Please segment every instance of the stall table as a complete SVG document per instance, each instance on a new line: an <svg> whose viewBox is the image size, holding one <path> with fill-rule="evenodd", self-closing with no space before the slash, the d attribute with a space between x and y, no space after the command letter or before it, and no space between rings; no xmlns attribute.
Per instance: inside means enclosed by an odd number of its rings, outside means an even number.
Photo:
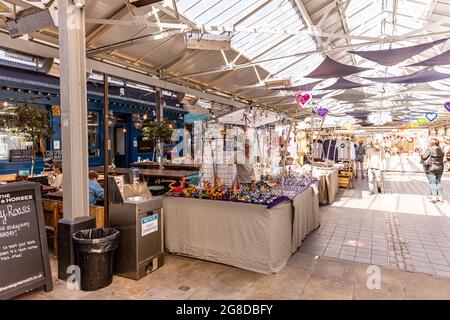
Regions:
<svg viewBox="0 0 450 320"><path fill-rule="evenodd" d="M234 202L230 201L207 200L177 197L166 197L163 202L165 247L168 252L226 264L252 271L267 274L279 272L285 265L292 254L296 252L306 235L318 227L320 222L318 196L310 186L305 191L297 196L291 201L285 201L271 208L263 205Z"/></svg>
<svg viewBox="0 0 450 320"><path fill-rule="evenodd" d="M318 168L314 168L314 176L318 179L319 197L319 203L326 205L326 204L330 205L334 203L337 194L339 190L338 177L338 170L334 168L332 169Z"/></svg>

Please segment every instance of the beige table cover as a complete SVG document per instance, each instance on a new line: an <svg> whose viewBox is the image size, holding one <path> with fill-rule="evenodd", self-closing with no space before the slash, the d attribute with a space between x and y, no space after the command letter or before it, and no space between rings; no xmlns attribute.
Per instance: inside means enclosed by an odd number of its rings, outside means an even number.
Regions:
<svg viewBox="0 0 450 320"><path fill-rule="evenodd" d="M307 190L293 199L292 204L294 209L294 213L292 226L293 230L292 235L292 253L295 253L300 246L307 235L320 226L320 219L319 202L318 193L316 193L312 187L308 187Z"/></svg>
<svg viewBox="0 0 450 320"><path fill-rule="evenodd" d="M163 200L165 245L167 251L206 260L222 263L249 270L266 274L278 272L284 267L291 255L293 210L290 202L286 202L269 209L265 206L261 205L221 201L168 197Z"/></svg>
<svg viewBox="0 0 450 320"><path fill-rule="evenodd" d="M263 205L259 205L234 202L168 197L163 200L165 247L168 252L181 254L201 259L230 265L244 269L266 274L279 272L285 265L292 254L296 252L307 235L318 227L320 222L319 204L318 195L309 186L305 192L295 197L292 202L284 202L270 209Z"/></svg>
<svg viewBox="0 0 450 320"><path fill-rule="evenodd" d="M319 182L318 184L319 192L319 204L326 204L330 205L334 203L337 194L339 189L338 180L338 170L336 169L332 170L328 170L318 169L315 175Z"/></svg>

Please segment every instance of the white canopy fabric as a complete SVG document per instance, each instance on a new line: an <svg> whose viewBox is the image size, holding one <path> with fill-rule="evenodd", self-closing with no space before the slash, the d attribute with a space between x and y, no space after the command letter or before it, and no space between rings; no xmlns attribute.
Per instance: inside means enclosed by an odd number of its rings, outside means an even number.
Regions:
<svg viewBox="0 0 450 320"><path fill-rule="evenodd" d="M218 95L228 101L243 104L250 100L252 104L293 114L298 111L294 95L284 95L267 85L274 81L291 79L290 87L304 85L311 81L304 78L328 56L337 62L354 67L371 69L345 78L349 81L369 86L355 90L364 96L375 91L385 100L390 91L398 92L397 100L407 95L410 90L420 89L423 85L376 84L363 78L397 77L412 74L422 68L410 66L450 50L450 40L445 41L395 66L383 66L353 54L348 51L386 50L409 47L448 38L450 34L450 0L346 0L167 0L139 7L122 0L96 0L86 2L86 49L88 59L155 77L168 82L207 93ZM0 41L3 47L29 54L57 58L48 52L57 52L59 41L57 28L49 27L30 34L27 40L19 39L7 43L7 30L4 20L13 18L23 10L33 6L50 5L51 0L33 1L14 1L0 0ZM193 31L230 37L230 50L186 47L186 36ZM335 92L321 99L317 98L312 100L329 109L332 116L353 110L353 104L344 104L337 96L330 98ZM433 87L423 93L424 98L443 93L442 88L450 86L450 78L433 82ZM376 111L380 107L369 103L378 97L374 96L363 102L369 111ZM449 121L450 114L441 106L438 121ZM21 42L32 42L34 47L39 46L39 50L26 51ZM450 73L450 66L445 65L435 69L442 73ZM327 86L325 80L315 86L316 91ZM394 122L402 121L394 116ZM329 79L333 83L337 79Z"/></svg>
<svg viewBox="0 0 450 320"><path fill-rule="evenodd" d="M266 112L261 110L251 110L249 113L249 109L240 109L225 115L218 117L217 120L219 123L239 125L257 128L280 120L280 116L276 113L271 111Z"/></svg>

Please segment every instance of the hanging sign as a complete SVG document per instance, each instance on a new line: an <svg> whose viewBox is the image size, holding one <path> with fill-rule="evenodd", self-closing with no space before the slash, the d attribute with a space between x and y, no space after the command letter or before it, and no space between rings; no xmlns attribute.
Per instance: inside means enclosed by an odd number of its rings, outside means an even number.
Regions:
<svg viewBox="0 0 450 320"><path fill-rule="evenodd" d="M61 116L61 110L59 105L55 105L51 107L51 111L53 116Z"/></svg>
<svg viewBox="0 0 450 320"><path fill-rule="evenodd" d="M0 300L8 299L40 287L44 286L46 291L52 291L52 281L46 234L40 189L37 183L14 183L0 186Z"/></svg>

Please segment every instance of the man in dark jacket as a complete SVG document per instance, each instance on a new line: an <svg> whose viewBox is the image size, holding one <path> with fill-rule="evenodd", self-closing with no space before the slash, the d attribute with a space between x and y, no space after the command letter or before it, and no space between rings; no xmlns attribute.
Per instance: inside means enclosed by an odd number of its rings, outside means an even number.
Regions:
<svg viewBox="0 0 450 320"><path fill-rule="evenodd" d="M444 154L443 150L439 147L439 140L433 138L430 143L430 147L425 150L421 155L421 161L424 167L425 172L430 184L431 196L430 200L434 203L438 202L443 202L441 178L444 170Z"/></svg>

